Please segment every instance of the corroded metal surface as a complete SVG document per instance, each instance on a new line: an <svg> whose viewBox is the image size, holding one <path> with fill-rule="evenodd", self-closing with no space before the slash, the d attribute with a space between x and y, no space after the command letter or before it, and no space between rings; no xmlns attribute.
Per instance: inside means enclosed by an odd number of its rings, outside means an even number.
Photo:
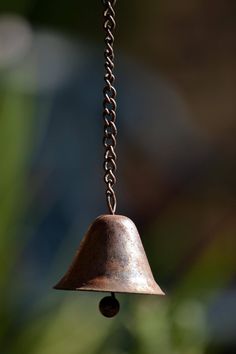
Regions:
<svg viewBox="0 0 236 354"><path fill-rule="evenodd" d="M135 225L129 218L119 215L102 215L96 219L89 229L81 243L76 255L68 271L65 275L54 288L65 290L78 290L131 293L165 295L154 280L140 237Z"/></svg>

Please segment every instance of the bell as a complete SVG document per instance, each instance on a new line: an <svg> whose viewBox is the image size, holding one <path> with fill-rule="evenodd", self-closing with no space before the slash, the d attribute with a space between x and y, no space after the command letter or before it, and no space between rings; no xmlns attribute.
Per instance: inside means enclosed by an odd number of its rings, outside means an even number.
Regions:
<svg viewBox="0 0 236 354"><path fill-rule="evenodd" d="M100 304L100 310L104 315L114 313L119 311L119 304L115 298L114 293L135 293L142 294L165 295L154 280L141 240L135 224L127 217L119 215L102 215L93 222L81 243L76 255L68 271L54 288L62 290L95 291L112 293L112 297L108 298L104 298ZM107 311L101 311L108 306L111 312Z"/></svg>

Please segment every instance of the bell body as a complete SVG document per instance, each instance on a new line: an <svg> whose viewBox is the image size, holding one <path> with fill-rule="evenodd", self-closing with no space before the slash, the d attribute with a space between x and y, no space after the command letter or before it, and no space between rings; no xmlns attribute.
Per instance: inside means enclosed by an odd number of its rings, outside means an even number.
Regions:
<svg viewBox="0 0 236 354"><path fill-rule="evenodd" d="M74 259L69 269L65 275L54 288L64 290L70 290L93 291L119 293L132 293L164 295L163 292L154 280L141 240L135 224L127 217L119 215L102 215L93 222L81 243Z"/></svg>

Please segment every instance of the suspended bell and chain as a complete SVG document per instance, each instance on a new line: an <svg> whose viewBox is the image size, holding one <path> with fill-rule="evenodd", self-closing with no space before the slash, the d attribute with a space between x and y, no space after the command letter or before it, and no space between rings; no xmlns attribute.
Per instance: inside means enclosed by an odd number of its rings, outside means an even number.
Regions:
<svg viewBox="0 0 236 354"><path fill-rule="evenodd" d="M92 223L82 241L71 265L65 275L54 288L61 290L71 290L105 292L111 293L111 296L106 296L100 301L99 308L102 314L106 317L114 317L119 311L120 306L118 301L115 296L115 293L135 293L142 294L165 295L154 279L137 229L135 225L128 217L116 214L117 203L114 188L116 181L117 156L115 151L117 134L116 119L116 96L114 68L114 31L116 26L114 8L116 0L111 1L103 0L104 12L105 49L104 53L105 61L105 76L104 74L105 85L103 91L104 96L103 105L104 135L103 142L105 150L104 157L104 179L106 186L106 198L109 211L110 214L101 215Z"/></svg>

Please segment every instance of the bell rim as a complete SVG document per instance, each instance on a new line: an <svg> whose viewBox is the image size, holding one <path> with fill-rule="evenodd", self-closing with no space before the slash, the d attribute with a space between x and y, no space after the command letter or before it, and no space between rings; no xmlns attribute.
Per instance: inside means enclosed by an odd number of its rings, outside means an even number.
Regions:
<svg viewBox="0 0 236 354"><path fill-rule="evenodd" d="M126 294L130 294L151 295L162 296L166 296L165 292L162 289L158 288L161 290L150 292L152 291L141 291L143 290L131 291L128 290L124 291L118 291L113 289L107 290L109 289L96 289L87 287L79 288L71 288L59 287L56 285L52 288L56 290L73 291L90 292L101 293L109 293Z"/></svg>

